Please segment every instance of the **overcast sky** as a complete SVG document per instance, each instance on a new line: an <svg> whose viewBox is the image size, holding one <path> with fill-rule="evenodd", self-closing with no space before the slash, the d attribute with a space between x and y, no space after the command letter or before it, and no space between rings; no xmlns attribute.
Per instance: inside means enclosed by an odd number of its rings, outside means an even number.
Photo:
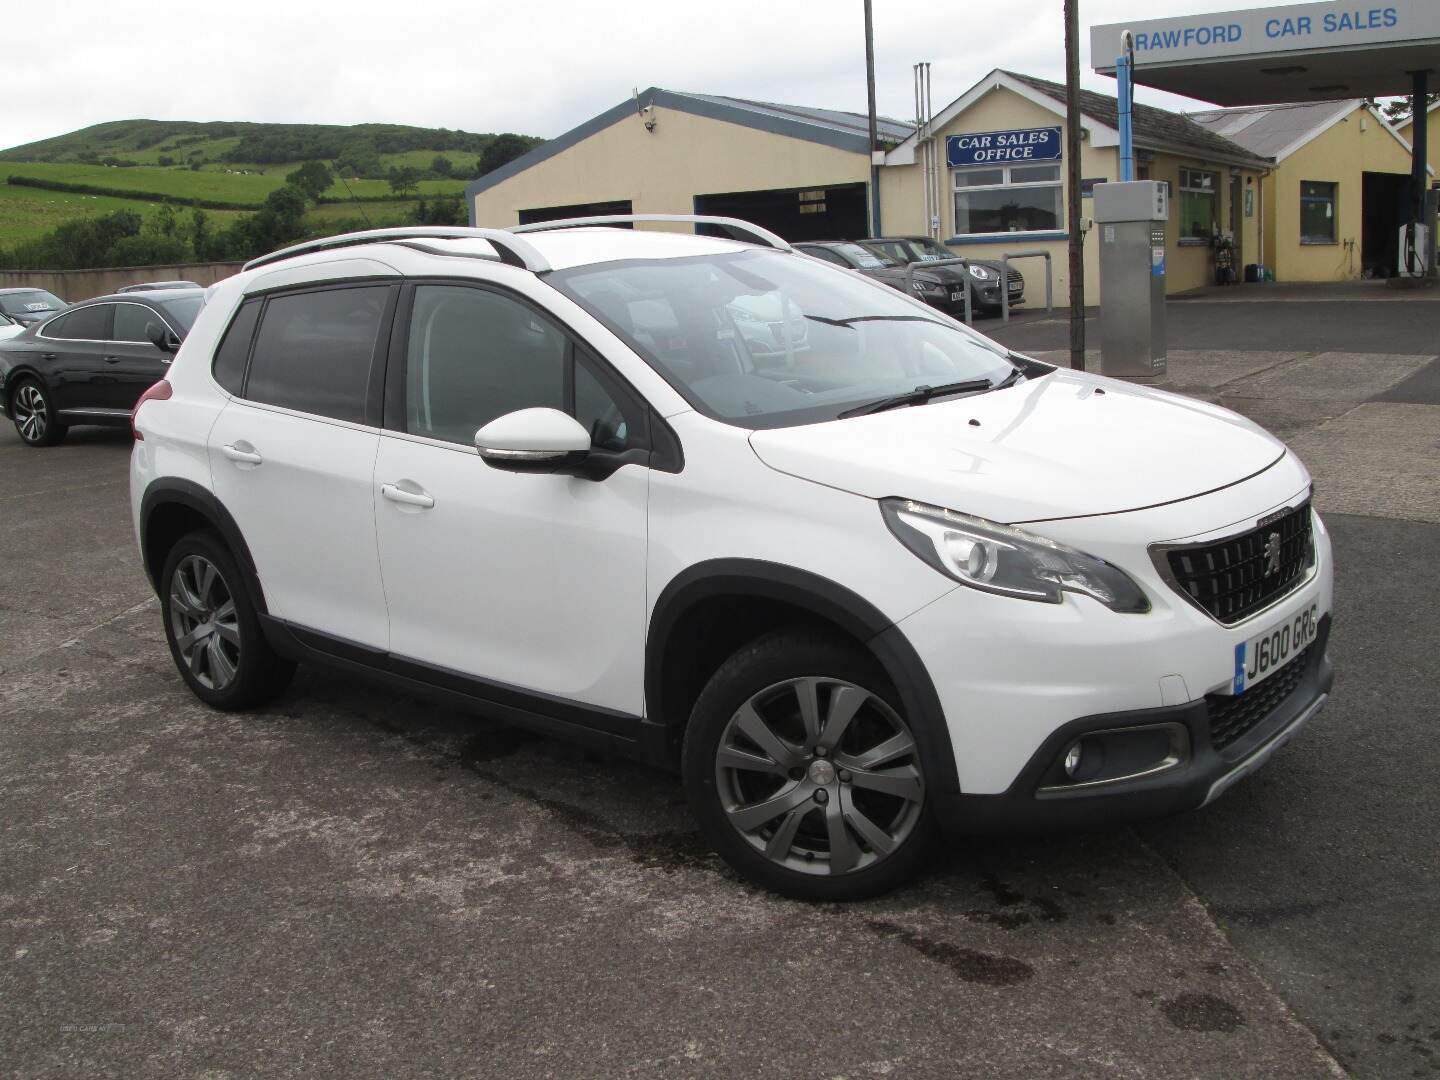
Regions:
<svg viewBox="0 0 1440 1080"><path fill-rule="evenodd" d="M866 108L862 0L505 0L316 3L311 0L176 3L139 0L58 0L49 4L26 4L24 18L11 22L0 55L0 147L14 146L104 121L134 118L333 123L385 122L554 136L628 97L633 87L654 86L864 112ZM912 119L911 64L930 60L936 111L996 66L1064 81L1062 0L874 0L879 112ZM1113 93L1114 81L1089 71L1090 24L1246 7L1226 0L1080 0L1083 85ZM1170 107L1196 107L1184 99L1140 88L1136 99Z"/></svg>

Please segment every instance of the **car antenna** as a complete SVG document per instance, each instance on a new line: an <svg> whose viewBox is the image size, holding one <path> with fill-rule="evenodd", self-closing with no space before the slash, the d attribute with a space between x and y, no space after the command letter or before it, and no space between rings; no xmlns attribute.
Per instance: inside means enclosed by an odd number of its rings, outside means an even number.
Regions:
<svg viewBox="0 0 1440 1080"><path fill-rule="evenodd" d="M371 224L363 208L363 206L350 188L342 174L339 178L359 211L367 226Z"/></svg>

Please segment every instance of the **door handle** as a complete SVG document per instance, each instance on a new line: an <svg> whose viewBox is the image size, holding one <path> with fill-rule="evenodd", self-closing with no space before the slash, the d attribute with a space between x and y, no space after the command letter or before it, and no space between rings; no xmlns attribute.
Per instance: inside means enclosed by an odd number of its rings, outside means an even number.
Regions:
<svg viewBox="0 0 1440 1080"><path fill-rule="evenodd" d="M102 357L106 363L113 364L120 362L122 358L117 355L106 355Z"/></svg>
<svg viewBox="0 0 1440 1080"><path fill-rule="evenodd" d="M394 484L381 484L381 491L383 496L390 501L405 505L428 509L434 507L435 499L421 491L411 491Z"/></svg>
<svg viewBox="0 0 1440 1080"><path fill-rule="evenodd" d="M57 354L52 352L42 353L41 356L42 360L51 361L57 359Z"/></svg>
<svg viewBox="0 0 1440 1080"><path fill-rule="evenodd" d="M222 452L229 460L239 463L258 465L262 464L263 460L262 456L251 448L247 442L241 445L227 444L222 447Z"/></svg>

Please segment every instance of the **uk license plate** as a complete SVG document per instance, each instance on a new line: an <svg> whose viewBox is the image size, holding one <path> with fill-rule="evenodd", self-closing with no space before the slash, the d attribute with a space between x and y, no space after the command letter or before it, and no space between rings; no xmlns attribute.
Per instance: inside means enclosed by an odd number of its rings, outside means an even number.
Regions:
<svg viewBox="0 0 1440 1080"><path fill-rule="evenodd" d="M950 295L950 300L958 302L964 300L964 294L963 290L952 291Z"/></svg>
<svg viewBox="0 0 1440 1080"><path fill-rule="evenodd" d="M1008 287L1010 292L1016 292L1020 291L1022 287L1022 283L1018 281L1010 281Z"/></svg>
<svg viewBox="0 0 1440 1080"><path fill-rule="evenodd" d="M1295 613L1284 621L1273 625L1256 637L1235 646L1235 668L1232 693L1238 694L1258 683L1277 671L1314 641L1318 633L1318 601Z"/></svg>

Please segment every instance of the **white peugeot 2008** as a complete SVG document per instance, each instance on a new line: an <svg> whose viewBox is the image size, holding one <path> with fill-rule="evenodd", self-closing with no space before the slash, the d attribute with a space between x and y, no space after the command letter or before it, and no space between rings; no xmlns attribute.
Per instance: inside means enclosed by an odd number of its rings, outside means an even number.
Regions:
<svg viewBox="0 0 1440 1080"><path fill-rule="evenodd" d="M636 232L574 221L510 230L414 228L345 235L276 252L217 286L167 374L136 406L132 480L133 522L179 672L200 699L222 710L253 707L283 690L297 660L322 662L606 750L677 768L706 837L742 875L794 897L845 899L878 893L914 872L943 831L1049 830L1201 807L1269 756L1322 706L1330 687L1331 550L1301 461L1251 421L1200 401L1046 365L1013 353L906 295L796 253L781 239L747 223L675 216ZM743 240L693 234L696 223L726 227Z"/></svg>

